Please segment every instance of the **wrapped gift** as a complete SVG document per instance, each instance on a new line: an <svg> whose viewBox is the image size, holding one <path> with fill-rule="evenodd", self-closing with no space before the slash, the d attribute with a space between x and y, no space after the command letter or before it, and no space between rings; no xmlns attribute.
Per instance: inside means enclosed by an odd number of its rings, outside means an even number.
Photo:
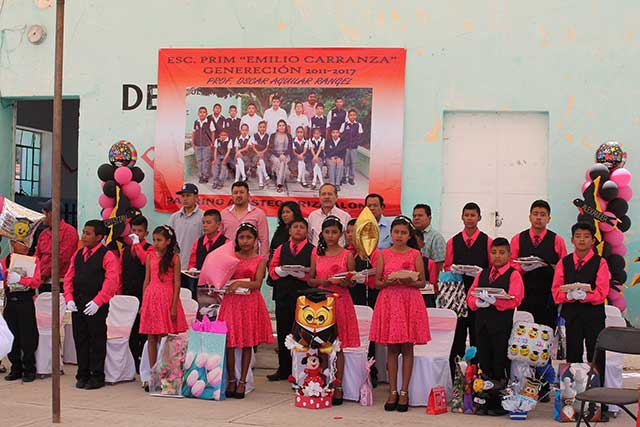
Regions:
<svg viewBox="0 0 640 427"><path fill-rule="evenodd" d="M445 387L437 386L432 388L429 395L427 408L426 411L427 414L436 415L442 414L447 412L447 399Z"/></svg>
<svg viewBox="0 0 640 427"><path fill-rule="evenodd" d="M168 335L157 360L156 364L152 367L151 376L149 380L149 391L151 395L165 397L182 397L181 393L185 355L187 345L186 334L179 334L177 335Z"/></svg>
<svg viewBox="0 0 640 427"><path fill-rule="evenodd" d="M518 321L514 323L508 345L508 359L526 363L532 366L545 366L551 358L553 341L554 340L553 329L545 325L529 322Z"/></svg>
<svg viewBox="0 0 640 427"><path fill-rule="evenodd" d="M462 275L449 272L441 272L439 278L437 287L438 289L438 294L436 298L436 306L439 308L444 308L453 310L459 317L467 317L468 309L466 302L466 291L465 289Z"/></svg>

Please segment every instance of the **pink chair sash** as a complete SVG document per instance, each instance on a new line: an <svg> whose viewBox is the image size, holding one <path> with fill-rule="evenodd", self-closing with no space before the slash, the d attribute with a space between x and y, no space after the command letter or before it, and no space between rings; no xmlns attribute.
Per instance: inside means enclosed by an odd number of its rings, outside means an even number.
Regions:
<svg viewBox="0 0 640 427"><path fill-rule="evenodd" d="M36 312L36 320L38 328L38 329L47 330L51 330L52 328L52 316L50 313L42 312Z"/></svg>
<svg viewBox="0 0 640 427"><path fill-rule="evenodd" d="M360 337L368 337L370 332L371 322L372 321L359 319L358 322L359 329L359 333Z"/></svg>
<svg viewBox="0 0 640 427"><path fill-rule="evenodd" d="M107 324L107 339L125 338L129 338L131 331L131 327L123 326L119 326L111 325Z"/></svg>
<svg viewBox="0 0 640 427"><path fill-rule="evenodd" d="M457 319L448 317L429 317L429 326L430 330L442 330L446 331L455 330L456 326Z"/></svg>

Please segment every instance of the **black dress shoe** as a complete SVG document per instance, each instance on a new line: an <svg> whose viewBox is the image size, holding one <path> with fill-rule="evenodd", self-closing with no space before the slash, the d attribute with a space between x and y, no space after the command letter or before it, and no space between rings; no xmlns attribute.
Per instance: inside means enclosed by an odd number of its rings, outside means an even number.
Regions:
<svg viewBox="0 0 640 427"><path fill-rule="evenodd" d="M288 375L283 374L278 371L277 371L272 374L268 375L267 376L268 381L272 382L286 380L288 379Z"/></svg>
<svg viewBox="0 0 640 427"><path fill-rule="evenodd" d="M85 389L87 385L88 381L87 379L77 379L76 384L76 388L81 389Z"/></svg>
<svg viewBox="0 0 640 427"><path fill-rule="evenodd" d="M85 387L86 390L92 390L101 388L105 386L105 384L104 380L99 380L95 378L91 378L87 383Z"/></svg>
<svg viewBox="0 0 640 427"><path fill-rule="evenodd" d="M408 397L408 393L404 391L400 391L400 396L403 396L407 398L407 403L403 404L400 404L398 398L397 411L400 412L407 412L408 410L409 405L408 401L409 401Z"/></svg>
<svg viewBox="0 0 640 427"><path fill-rule="evenodd" d="M355 183L354 179L349 179L349 184L351 185L355 185Z"/></svg>
<svg viewBox="0 0 640 427"><path fill-rule="evenodd" d="M23 382L25 382L26 383L35 381L36 378L36 374L32 372L31 373L27 373L23 374Z"/></svg>
<svg viewBox="0 0 640 427"><path fill-rule="evenodd" d="M392 394L393 395L396 397L394 402L385 402L384 406L384 410L388 412L394 411L397 409L398 403L398 395L396 391L393 391Z"/></svg>
<svg viewBox="0 0 640 427"><path fill-rule="evenodd" d="M22 373L18 372L10 372L5 378L6 381L14 381L18 380L22 378Z"/></svg>
<svg viewBox="0 0 640 427"><path fill-rule="evenodd" d="M332 397L332 405L335 406L339 406L343 404L343 391L342 387L336 387L336 389L334 391L334 397ZM335 397L335 393L338 391L340 392L340 396L339 398Z"/></svg>

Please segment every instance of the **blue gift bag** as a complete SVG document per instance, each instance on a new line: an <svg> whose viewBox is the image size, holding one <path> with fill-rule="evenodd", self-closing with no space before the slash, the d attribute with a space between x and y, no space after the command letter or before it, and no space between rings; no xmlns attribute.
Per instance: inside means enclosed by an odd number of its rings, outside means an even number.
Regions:
<svg viewBox="0 0 640 427"><path fill-rule="evenodd" d="M226 333L201 332L192 330L189 333L189 340L185 360L182 396L208 400L225 400L226 368L225 363Z"/></svg>

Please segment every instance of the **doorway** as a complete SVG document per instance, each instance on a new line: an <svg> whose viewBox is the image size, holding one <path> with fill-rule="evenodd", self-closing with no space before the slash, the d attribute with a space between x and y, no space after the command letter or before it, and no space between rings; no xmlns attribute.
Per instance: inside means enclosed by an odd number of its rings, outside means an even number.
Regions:
<svg viewBox="0 0 640 427"><path fill-rule="evenodd" d="M537 199L547 199L547 169L549 130L549 117L547 112L457 112L453 111L444 113L443 128L443 164L444 168L441 230L446 239L461 231L461 211L466 202L475 201L482 209L482 219L478 227L490 236L510 238L530 225L528 219L530 204Z"/></svg>

